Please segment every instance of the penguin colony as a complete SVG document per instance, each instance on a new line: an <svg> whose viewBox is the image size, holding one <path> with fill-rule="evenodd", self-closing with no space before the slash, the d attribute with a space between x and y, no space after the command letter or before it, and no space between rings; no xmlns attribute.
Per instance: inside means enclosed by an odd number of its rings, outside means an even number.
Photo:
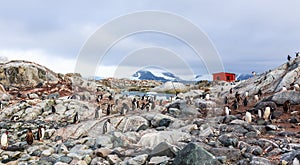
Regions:
<svg viewBox="0 0 300 165"><path fill-rule="evenodd" d="M262 109L256 108L247 110L248 107L247 107L249 103L253 103L255 104L259 102L259 101L263 99L263 95L262 90L259 89L258 91L251 96L248 91L247 91L242 94L241 95L238 91L234 91L234 88L232 88L228 91L228 95L224 95L224 110L223 114L226 116L230 115L231 113L243 108L246 108L244 114L245 115L241 118L243 119L248 123L250 123L254 121L252 120L262 119L266 121L271 121L272 123L275 118L273 114L275 110L275 108L274 108L269 105L265 105ZM283 109L282 107L284 113L288 113L291 112L291 102L290 100L286 100L283 105ZM285 86L281 91L282 92L289 90L298 90L300 85L296 84L290 84L291 88L287 89ZM242 100L242 103L239 102Z"/></svg>

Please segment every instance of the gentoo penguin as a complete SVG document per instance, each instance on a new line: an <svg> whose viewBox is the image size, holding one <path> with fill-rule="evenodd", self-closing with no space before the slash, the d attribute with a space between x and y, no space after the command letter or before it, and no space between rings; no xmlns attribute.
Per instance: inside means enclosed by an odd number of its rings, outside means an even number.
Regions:
<svg viewBox="0 0 300 165"><path fill-rule="evenodd" d="M4 109L3 108L3 104L1 100L0 102L0 110Z"/></svg>
<svg viewBox="0 0 300 165"><path fill-rule="evenodd" d="M283 93L285 91L287 91L287 89L284 85L282 88Z"/></svg>
<svg viewBox="0 0 300 165"><path fill-rule="evenodd" d="M111 106L112 105L108 104L107 109L107 115L110 115L111 111Z"/></svg>
<svg viewBox="0 0 300 165"><path fill-rule="evenodd" d="M232 106L234 109L235 110L239 109L238 108L238 103L236 99L235 99L232 105Z"/></svg>
<svg viewBox="0 0 300 165"><path fill-rule="evenodd" d="M258 109L258 118L262 118L262 110Z"/></svg>
<svg viewBox="0 0 300 165"><path fill-rule="evenodd" d="M121 113L120 111L121 115L126 115L126 114L129 109L128 105L126 103L122 103Z"/></svg>
<svg viewBox="0 0 300 165"><path fill-rule="evenodd" d="M224 104L228 104L228 97L226 95L224 99Z"/></svg>
<svg viewBox="0 0 300 165"><path fill-rule="evenodd" d="M55 106L52 105L51 108L51 110L53 114L56 113L56 109Z"/></svg>
<svg viewBox="0 0 300 165"><path fill-rule="evenodd" d="M210 99L210 95L208 94L205 95L205 100L209 100Z"/></svg>
<svg viewBox="0 0 300 165"><path fill-rule="evenodd" d="M40 126L39 126L37 134L37 140L42 141L43 141L44 136L45 132L45 131L44 127Z"/></svg>
<svg viewBox="0 0 300 165"><path fill-rule="evenodd" d="M257 94L260 98L262 96L262 92L260 88L257 93Z"/></svg>
<svg viewBox="0 0 300 165"><path fill-rule="evenodd" d="M246 96L243 101L243 105L246 106L248 105L248 101Z"/></svg>
<svg viewBox="0 0 300 165"><path fill-rule="evenodd" d="M155 106L155 101L151 101L151 110L154 110L156 105Z"/></svg>
<svg viewBox="0 0 300 165"><path fill-rule="evenodd" d="M283 107L284 112L286 113L290 111L290 104L291 106L290 100L288 100L284 102Z"/></svg>
<svg viewBox="0 0 300 165"><path fill-rule="evenodd" d="M292 165L300 165L300 155L298 153L298 156L297 154L293 160Z"/></svg>
<svg viewBox="0 0 300 165"><path fill-rule="evenodd" d="M79 123L79 116L78 112L76 112L73 119L73 124L75 124Z"/></svg>
<svg viewBox="0 0 300 165"><path fill-rule="evenodd" d="M29 128L26 135L26 140L27 144L31 145L33 142L33 138L34 140L32 130Z"/></svg>
<svg viewBox="0 0 300 165"><path fill-rule="evenodd" d="M6 131L6 132L2 134L1 139L1 146L3 150L6 150L8 147L8 131Z"/></svg>
<svg viewBox="0 0 300 165"><path fill-rule="evenodd" d="M259 96L258 95L254 95L255 102L258 102L259 100Z"/></svg>
<svg viewBox="0 0 300 165"><path fill-rule="evenodd" d="M300 87L299 84L295 84L294 87L295 91L299 91Z"/></svg>
<svg viewBox="0 0 300 165"><path fill-rule="evenodd" d="M137 102L136 98L133 98L132 103L132 110L135 110L137 107Z"/></svg>
<svg viewBox="0 0 300 165"><path fill-rule="evenodd" d="M19 118L19 116L15 115L14 114L11 118L11 121L15 121L14 122L18 120Z"/></svg>
<svg viewBox="0 0 300 165"><path fill-rule="evenodd" d="M98 119L99 117L99 112L101 108L99 107L101 106L97 106L97 108L95 110L95 119Z"/></svg>
<svg viewBox="0 0 300 165"><path fill-rule="evenodd" d="M252 122L252 118L251 113L247 111L245 115L245 120L247 123L251 123Z"/></svg>
<svg viewBox="0 0 300 165"><path fill-rule="evenodd" d="M247 90L245 93L245 97L248 97L249 93Z"/></svg>
<svg viewBox="0 0 300 165"><path fill-rule="evenodd" d="M107 133L111 123L110 124L110 119L107 119L103 125L103 134Z"/></svg>
<svg viewBox="0 0 300 165"><path fill-rule="evenodd" d="M289 55L287 57L288 62L289 61L290 61L292 57Z"/></svg>
<svg viewBox="0 0 300 165"><path fill-rule="evenodd" d="M119 99L116 99L115 102L116 107L117 106L119 102Z"/></svg>
<svg viewBox="0 0 300 165"><path fill-rule="evenodd" d="M230 110L228 106L225 106L225 114L226 116L230 115L231 110Z"/></svg>
<svg viewBox="0 0 300 165"><path fill-rule="evenodd" d="M265 109L263 117L266 121L270 119L269 118L271 113L271 108L269 107L265 107Z"/></svg>

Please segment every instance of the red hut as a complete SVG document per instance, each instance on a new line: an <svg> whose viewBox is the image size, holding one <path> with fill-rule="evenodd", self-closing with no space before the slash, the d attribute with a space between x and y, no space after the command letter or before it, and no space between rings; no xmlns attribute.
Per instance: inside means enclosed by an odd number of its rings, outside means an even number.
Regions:
<svg viewBox="0 0 300 165"><path fill-rule="evenodd" d="M214 73L213 76L213 80L216 81L224 81L231 82L235 81L236 77L237 76L233 73L221 72L217 73Z"/></svg>

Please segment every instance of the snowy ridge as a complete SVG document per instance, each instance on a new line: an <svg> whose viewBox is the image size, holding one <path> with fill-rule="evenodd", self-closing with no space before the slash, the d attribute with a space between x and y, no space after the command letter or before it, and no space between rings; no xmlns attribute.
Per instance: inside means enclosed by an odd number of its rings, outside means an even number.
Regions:
<svg viewBox="0 0 300 165"><path fill-rule="evenodd" d="M162 69L154 67L149 67L138 71L132 75L131 79L134 80L153 80L165 82L170 81L182 81L182 79L175 75L174 74Z"/></svg>

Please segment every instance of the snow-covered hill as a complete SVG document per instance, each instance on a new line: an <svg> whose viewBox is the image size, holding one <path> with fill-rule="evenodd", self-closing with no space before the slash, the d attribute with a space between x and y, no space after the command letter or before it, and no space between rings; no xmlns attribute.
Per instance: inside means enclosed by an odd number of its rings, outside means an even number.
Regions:
<svg viewBox="0 0 300 165"><path fill-rule="evenodd" d="M165 82L170 81L182 81L182 79L175 75L174 74L162 69L154 67L149 67L138 71L132 75L131 79L136 80L153 80Z"/></svg>
<svg viewBox="0 0 300 165"><path fill-rule="evenodd" d="M248 74L238 73L240 74L236 74L236 80L246 80L254 76L252 74Z"/></svg>

